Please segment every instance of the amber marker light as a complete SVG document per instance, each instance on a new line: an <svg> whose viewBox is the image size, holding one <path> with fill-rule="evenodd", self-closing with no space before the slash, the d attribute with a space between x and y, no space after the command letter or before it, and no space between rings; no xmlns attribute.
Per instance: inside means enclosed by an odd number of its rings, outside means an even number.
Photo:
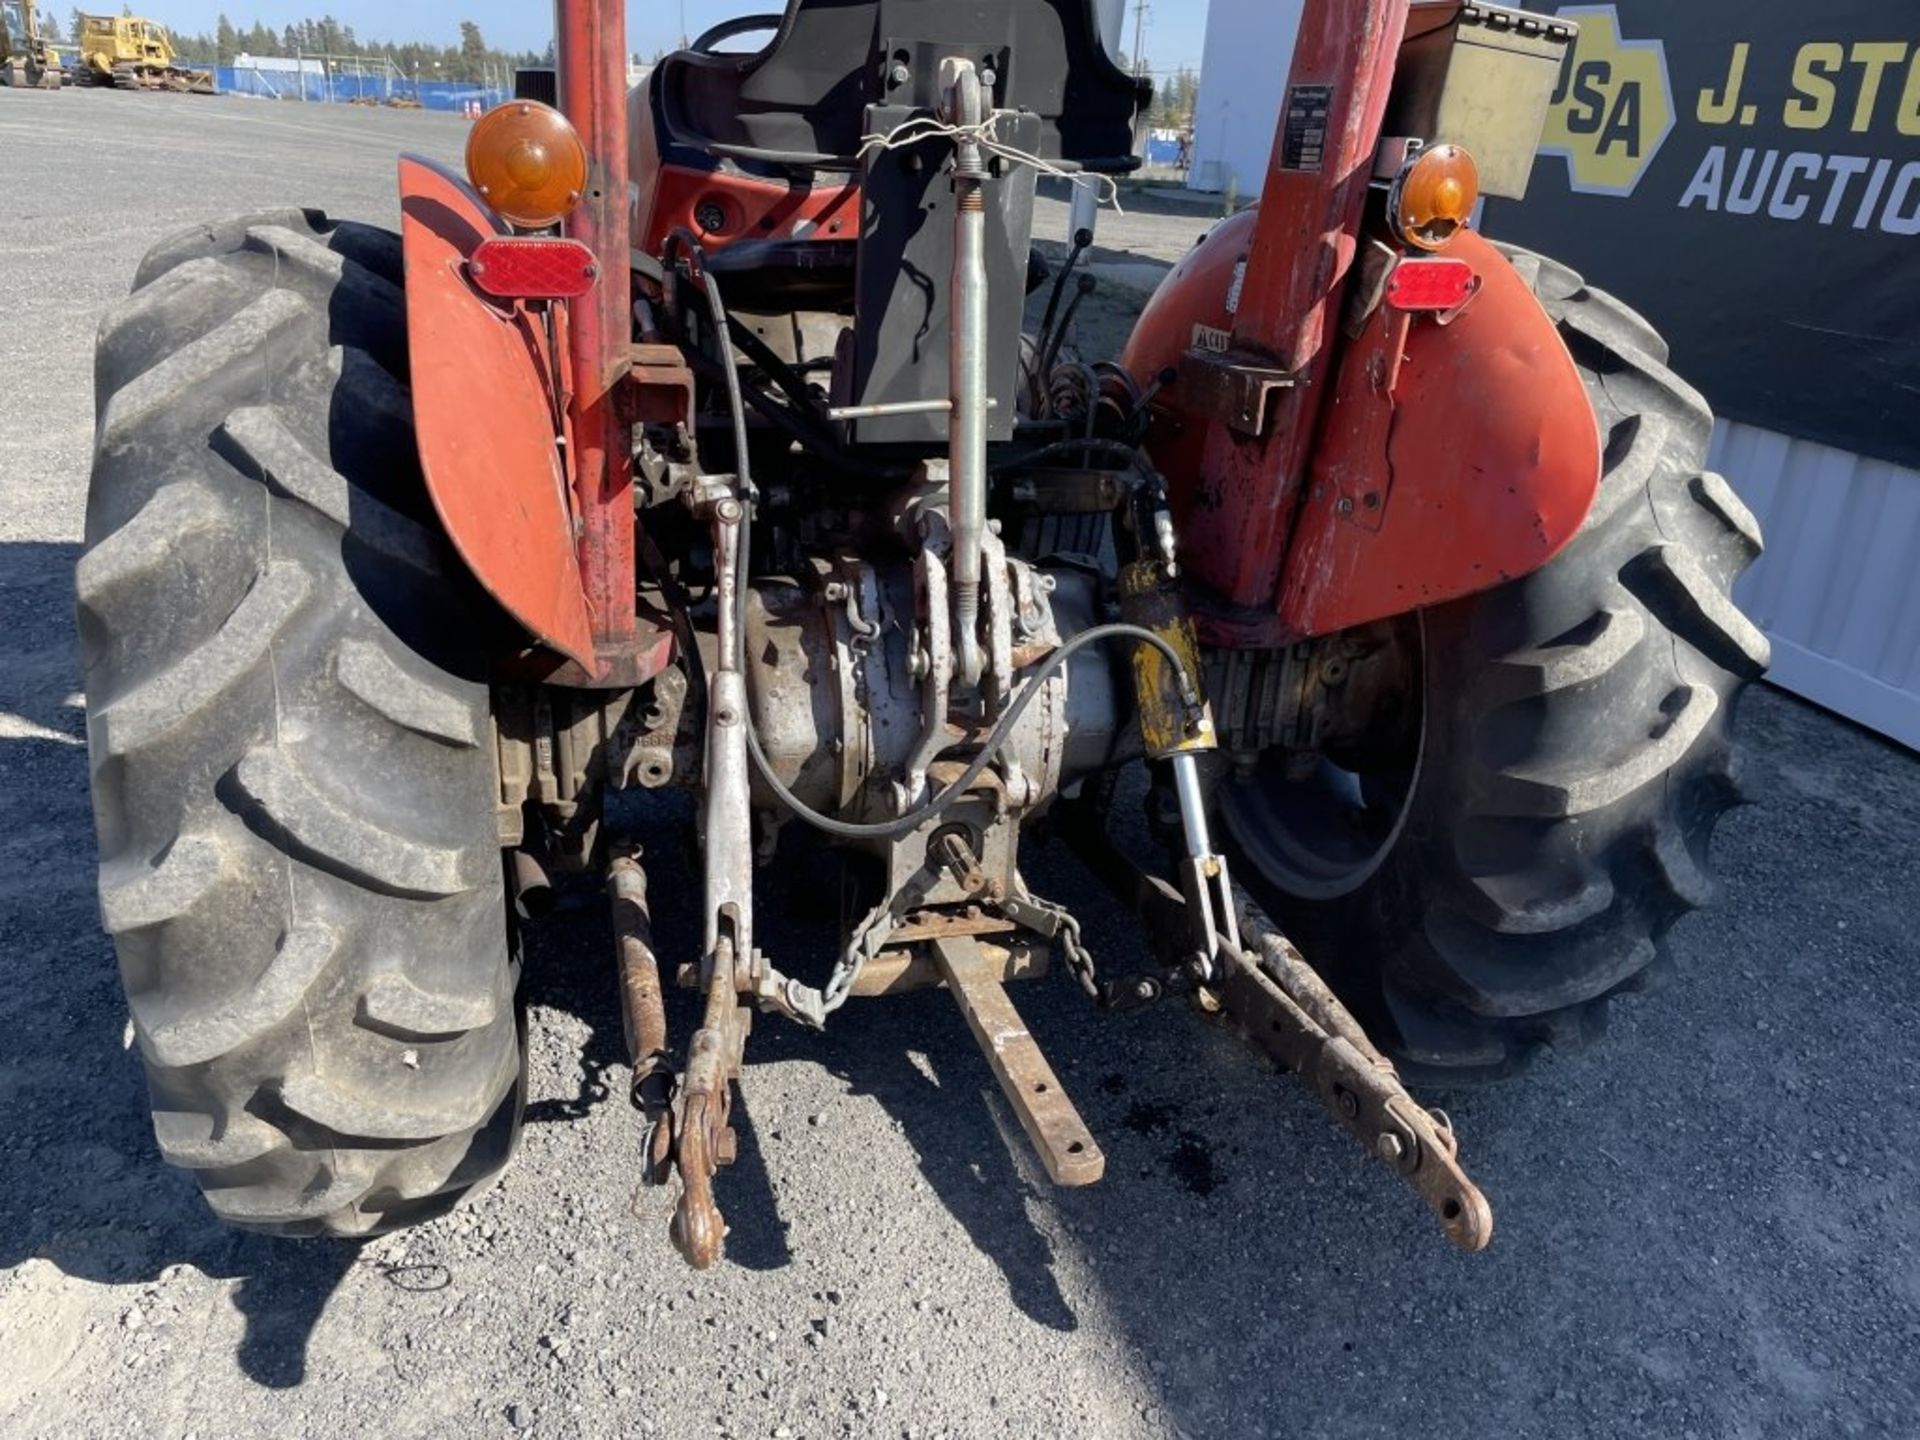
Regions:
<svg viewBox="0 0 1920 1440"><path fill-rule="evenodd" d="M580 202L585 187L587 162L584 146L573 126L558 110L536 101L512 100L489 111L473 124L465 152L467 174L482 200L499 216L521 229L543 229L562 221Z"/></svg>
<svg viewBox="0 0 1920 1440"><path fill-rule="evenodd" d="M1422 151L1401 171L1389 194L1389 211L1395 233L1406 245L1431 252L1442 248L1467 224L1479 197L1479 176L1476 162L1464 148L1451 144L1442 144Z"/></svg>

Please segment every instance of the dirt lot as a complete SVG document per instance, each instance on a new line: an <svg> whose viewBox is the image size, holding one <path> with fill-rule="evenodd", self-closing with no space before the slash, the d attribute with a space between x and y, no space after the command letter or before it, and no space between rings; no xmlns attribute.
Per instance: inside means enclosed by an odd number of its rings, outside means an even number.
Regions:
<svg viewBox="0 0 1920 1440"><path fill-rule="evenodd" d="M90 444L90 336L153 237L195 218L292 201L392 223L395 152L455 156L465 131L452 119L156 96L0 91L0 785L10 804L0 869L0 1433L10 1437L673 1436L1911 1436L1920 1425L1920 1180L1916 1165L1920 763L1771 690L1753 694L1742 718L1759 805L1732 816L1718 846L1723 902L1677 929L1669 985L1620 1007L1600 1049L1548 1059L1520 1084L1445 1098L1500 1220L1494 1248L1476 1259L1450 1253L1423 1211L1329 1128L1311 1104L1183 1011L1099 1020L1059 976L1018 997L1110 1155L1107 1181L1090 1191L1052 1193L1007 1139L987 1070L947 999L935 993L847 1012L819 1044L770 1022L753 1038L742 1162L723 1178L733 1239L726 1267L695 1278L670 1253L659 1195L627 1214L637 1155L600 910L563 913L532 944L533 1104L523 1152L503 1185L447 1222L363 1247L282 1244L224 1233L155 1155L108 944L98 929L70 597ZM652 850L667 953L690 934L673 809L633 814ZM1088 900L1090 942L1118 961L1136 942L1068 861L1046 853L1031 868L1042 893ZM1165 260L1206 227L1204 213L1136 214L1106 231L1106 246ZM767 941L790 957L829 940L805 906Z"/></svg>

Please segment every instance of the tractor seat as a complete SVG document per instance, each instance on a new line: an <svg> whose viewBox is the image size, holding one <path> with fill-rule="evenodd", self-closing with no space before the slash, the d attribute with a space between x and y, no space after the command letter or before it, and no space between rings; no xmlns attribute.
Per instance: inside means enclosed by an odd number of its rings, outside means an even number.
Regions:
<svg viewBox="0 0 1920 1440"><path fill-rule="evenodd" d="M784 13L727 22L659 63L651 83L657 130L670 159L709 154L749 169L854 170L866 127L868 106L936 106L938 57L962 50L990 62L997 76L993 102L998 109L1027 111L1040 118L1040 156L1097 173L1122 173L1137 167L1132 127L1152 88L1117 67L1102 44L1090 0L790 0ZM756 53L719 53L714 47L735 36L770 29L773 37Z"/></svg>

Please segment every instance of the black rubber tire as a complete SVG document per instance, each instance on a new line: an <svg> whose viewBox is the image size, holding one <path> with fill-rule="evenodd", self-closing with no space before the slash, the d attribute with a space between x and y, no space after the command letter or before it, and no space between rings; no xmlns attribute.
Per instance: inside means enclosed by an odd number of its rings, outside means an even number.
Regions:
<svg viewBox="0 0 1920 1440"><path fill-rule="evenodd" d="M1678 918L1709 900L1708 841L1722 812L1739 801L1729 729L1740 688L1767 668L1769 642L1730 600L1731 583L1762 549L1758 524L1722 478L1703 469L1713 421L1704 399L1667 368L1667 349L1644 319L1563 267L1523 251L1508 252L1555 319L1590 388L1605 447L1605 478L1577 539L1539 573L1424 613L1420 622L1423 711L1420 762L1398 827L1372 871L1337 895L1309 896L1259 861L1259 776L1223 789L1222 811L1245 875L1307 954L1407 1069L1430 1082L1492 1080L1518 1069L1540 1045L1577 1046L1603 1031L1609 996L1642 986L1664 966L1664 936Z"/></svg>
<svg viewBox="0 0 1920 1440"><path fill-rule="evenodd" d="M414 457L398 239L387 232L286 210L186 232L159 245L139 268L134 294L102 321L96 359L97 445L76 587L104 921L112 934L149 1085L161 1154L195 1174L214 1212L237 1226L291 1235L366 1235L433 1217L503 1169L518 1139L525 1068L495 816L496 792L484 641L490 615L433 524Z"/></svg>

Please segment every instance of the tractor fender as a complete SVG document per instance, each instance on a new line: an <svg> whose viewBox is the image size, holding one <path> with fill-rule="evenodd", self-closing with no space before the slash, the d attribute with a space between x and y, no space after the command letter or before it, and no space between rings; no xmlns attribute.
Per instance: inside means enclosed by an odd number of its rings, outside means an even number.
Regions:
<svg viewBox="0 0 1920 1440"><path fill-rule="evenodd" d="M1501 252L1477 234L1463 231L1445 252L1472 265L1481 283L1469 305L1445 320L1378 307L1336 360L1301 496L1279 498L1294 511L1279 595L1267 617L1199 609L1201 628L1218 644L1272 644L1332 632L1490 588L1541 567L1577 533L1598 490L1601 456L1596 420L1577 369L1550 316ZM1144 309L1121 362L1142 386L1179 370L1187 354L1228 349L1252 251L1254 208L1225 220L1181 260ZM1159 391L1149 444L1156 467L1167 476L1175 519L1182 527L1208 500L1204 478L1211 417L1202 399L1176 380Z"/></svg>
<svg viewBox="0 0 1920 1440"><path fill-rule="evenodd" d="M1473 266L1481 287L1465 308L1446 318L1377 306L1358 338L1346 345L1321 419L1306 491L1293 529L1279 606L1283 628L1306 636L1326 634L1479 592L1539 569L1575 537L1593 504L1601 476L1602 445L1592 401L1558 328L1504 254L1478 234L1463 232L1446 253Z"/></svg>
<svg viewBox="0 0 1920 1440"><path fill-rule="evenodd" d="M433 162L407 155L399 163L409 361L418 455L431 502L453 547L484 590L539 641L594 673L597 667L589 609L580 573L555 420L561 383L543 324L521 304L488 300L469 281L466 262L482 240L501 232L501 225L463 180Z"/></svg>

